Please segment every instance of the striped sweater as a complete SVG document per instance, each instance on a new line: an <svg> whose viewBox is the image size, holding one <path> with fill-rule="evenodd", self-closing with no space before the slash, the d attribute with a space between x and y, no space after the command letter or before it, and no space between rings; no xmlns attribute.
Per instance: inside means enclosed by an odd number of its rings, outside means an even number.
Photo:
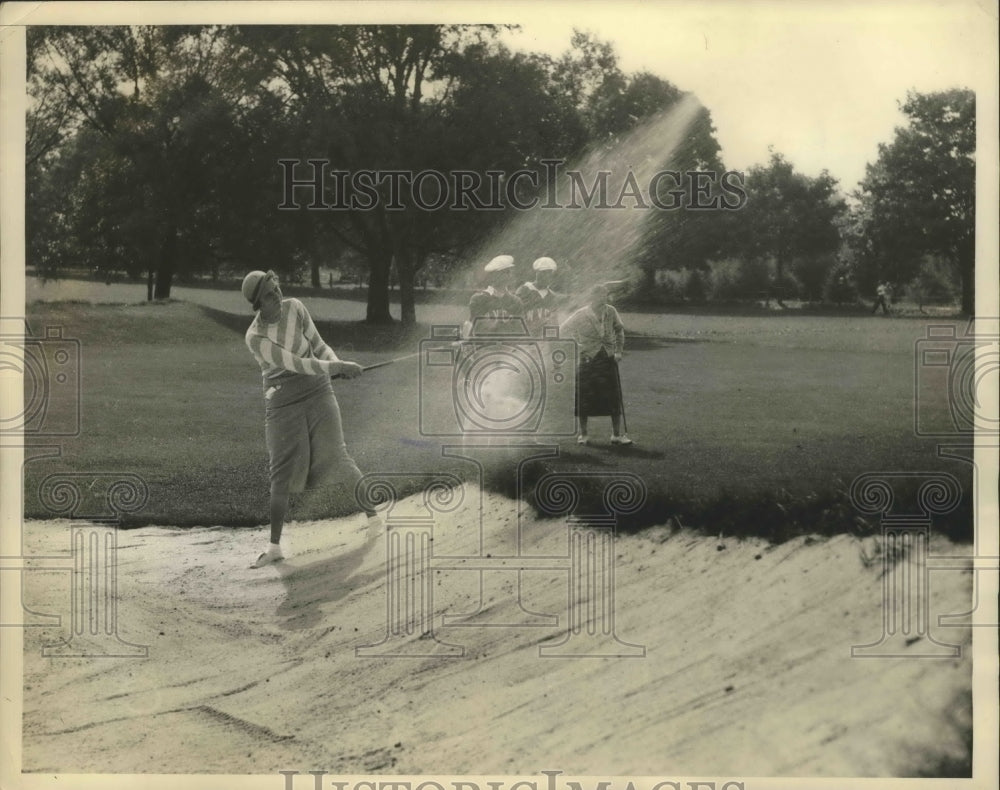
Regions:
<svg viewBox="0 0 1000 790"><path fill-rule="evenodd" d="M271 323L263 321L259 313L247 331L245 338L248 347L261 368L265 387L295 374L311 376L331 376L336 374L340 361L336 354L321 338L306 307L297 299L287 298L282 301L279 321Z"/></svg>

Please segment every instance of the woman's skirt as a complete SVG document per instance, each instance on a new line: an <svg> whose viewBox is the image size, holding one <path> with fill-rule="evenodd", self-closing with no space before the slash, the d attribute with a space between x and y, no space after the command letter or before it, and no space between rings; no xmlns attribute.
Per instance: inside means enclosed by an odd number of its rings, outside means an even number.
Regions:
<svg viewBox="0 0 1000 790"><path fill-rule="evenodd" d="M295 493L340 483L355 486L362 474L347 451L339 408L329 379L324 376L308 376L296 375L282 380L280 387L268 398L265 416L265 435L269 456L270 487L272 493Z"/></svg>
<svg viewBox="0 0 1000 790"><path fill-rule="evenodd" d="M604 416L613 416L621 413L621 398L619 372L617 362L602 349L591 359L582 359L578 368L576 414L581 417Z"/></svg>

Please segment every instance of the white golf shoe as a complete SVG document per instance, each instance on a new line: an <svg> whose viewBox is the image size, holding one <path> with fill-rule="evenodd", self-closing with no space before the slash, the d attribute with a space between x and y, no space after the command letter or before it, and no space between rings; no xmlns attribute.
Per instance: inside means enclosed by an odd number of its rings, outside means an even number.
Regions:
<svg viewBox="0 0 1000 790"><path fill-rule="evenodd" d="M280 548L269 547L268 551L262 552L250 567L255 569L279 562L285 558Z"/></svg>

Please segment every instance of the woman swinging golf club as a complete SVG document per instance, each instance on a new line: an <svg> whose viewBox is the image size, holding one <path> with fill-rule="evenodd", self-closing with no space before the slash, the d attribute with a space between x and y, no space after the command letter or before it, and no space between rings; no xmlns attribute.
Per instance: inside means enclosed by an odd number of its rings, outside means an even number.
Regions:
<svg viewBox="0 0 1000 790"><path fill-rule="evenodd" d="M331 376L354 378L362 374L362 367L354 362L342 361L320 336L306 307L296 298L283 299L278 279L274 272L252 271L243 279L242 292L257 313L245 336L247 345L262 370L265 407L265 435L269 456L270 498L270 545L250 566L256 568L279 561L283 558L280 540L289 505L289 494L323 487L339 482L355 486L363 475L347 452L338 404L331 385ZM379 518L375 510L366 509L369 519Z"/></svg>

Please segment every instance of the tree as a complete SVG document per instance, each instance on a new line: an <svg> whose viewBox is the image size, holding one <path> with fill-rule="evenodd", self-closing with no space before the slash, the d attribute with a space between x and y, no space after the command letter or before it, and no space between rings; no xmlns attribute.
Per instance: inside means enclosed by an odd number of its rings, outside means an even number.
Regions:
<svg viewBox="0 0 1000 790"><path fill-rule="evenodd" d="M971 315L974 311L975 255L975 180L976 110L975 93L965 88L927 94L910 92L901 108L909 121L908 126L896 128L893 142L880 145L877 161L868 165L858 196L859 206L856 210L862 261L878 277L905 283L917 275L924 255L935 255L949 263L961 288L962 311Z"/></svg>
<svg viewBox="0 0 1000 790"><path fill-rule="evenodd" d="M550 76L551 62L540 56L513 54L496 42L497 28L490 26L390 25L310 28L246 28L238 33L247 48L268 64L270 89L283 100L289 134L285 146L331 164L328 169L349 173L398 171L441 174L450 191L459 172L473 184L480 182L466 206L478 199L490 203L489 171L507 174L523 169L539 169L541 159L580 145L585 133L574 111L554 90ZM504 216L504 211L456 209L451 201L432 210L419 203L406 185L394 194L391 183L384 179L376 185L377 199L365 208L301 211L313 215L313 231L361 254L367 262L369 281L366 321L377 323L390 322L389 289L393 269L399 282L402 322L415 322L414 284L427 261L455 260ZM330 193L320 205L346 204L359 193L347 179L338 198L330 179L323 179ZM427 191L433 203L438 188L432 181ZM296 175L301 181L316 170Z"/></svg>
<svg viewBox="0 0 1000 790"><path fill-rule="evenodd" d="M500 174L504 190L511 174L525 172L537 175L537 184L545 184L545 160L564 159L584 146L588 137L581 116L551 80L553 62L548 56L510 52L505 46L472 45L450 59L447 72L456 79L456 86L448 104L442 108L441 150L448 155L439 161L442 166L453 169L457 167L489 183L488 173ZM454 211L447 208L439 212L438 223L425 236L427 249L447 259L458 260L477 250L489 233L509 219L509 210ZM530 200L533 190L527 178L521 178L516 186L527 186L527 192L517 189L517 199ZM496 205L487 188L478 191L486 205Z"/></svg>
<svg viewBox="0 0 1000 790"><path fill-rule="evenodd" d="M746 262L773 261L775 269L774 283L779 297L787 288L787 277L791 268L799 268L805 273L813 296L817 296L840 243L838 220L846 209L846 205L838 190L837 181L825 171L815 178L796 172L792 164L779 153L772 151L768 164L751 167L745 176L746 204L744 208L731 214L730 242Z"/></svg>
<svg viewBox="0 0 1000 790"><path fill-rule="evenodd" d="M43 268L54 259L52 246L61 247L64 259L87 259L93 268L148 272L149 298L169 298L174 276L218 267L220 259L240 249L243 223L254 218L246 213L246 197L258 191L245 165L256 149L256 139L246 121L259 107L245 81L240 63L231 57L223 29L216 27L137 27L29 28L29 82L36 101L30 117L41 130L51 126L48 96L55 95L68 111L61 116L59 132L40 135L28 192L28 244ZM49 199L53 180L61 186L62 206ZM49 235L54 230L66 234L57 245ZM40 141L58 137L58 144L46 148Z"/></svg>
<svg viewBox="0 0 1000 790"><path fill-rule="evenodd" d="M465 46L490 34L490 29L437 25L386 26L250 27L237 30L238 39L269 71L267 86L281 100L289 134L284 144L291 150L308 151L309 155L292 158L326 160L334 170L351 173L420 170L431 166L447 146L442 146L442 110L454 87L445 65ZM368 208L309 212L315 216L301 221L313 239L334 237L336 244L359 252L368 263L369 282L366 321L374 323L390 323L389 294L392 267L396 269L403 297L403 321L414 321L413 279L429 253L421 239L432 233L441 218L423 213L409 201L405 189L394 196L390 182L379 181L375 203ZM346 181L341 196L320 196L319 205L346 204L358 194Z"/></svg>
<svg viewBox="0 0 1000 790"><path fill-rule="evenodd" d="M287 276L309 270L316 286L320 268L350 253L363 257L369 278L367 321L389 322L390 283L399 281L403 322L415 322L414 285L431 260L438 276L512 216L510 183L521 200L533 198L531 178L509 179L512 174L548 176L548 162L613 148L647 118L679 102L682 92L651 74L623 75L611 46L578 32L572 50L561 58L511 52L498 43L497 27L449 25L242 27L197 26L57 27L29 29L28 239L31 264L51 274L71 264L148 276L150 298L168 298L175 277L272 268ZM361 189L327 177L317 210L284 211L288 173L278 164L289 159L308 167L308 159L328 163L327 174L431 173L443 176L454 198L457 173L481 184L463 193L500 210L463 210L450 202L429 210L406 185L395 195L396 182L379 179L369 208L346 207ZM677 162L713 164L719 151L704 111ZM687 246L710 244L711 234L693 233ZM508 200L492 199L498 183ZM309 179L300 169L292 178Z"/></svg>

